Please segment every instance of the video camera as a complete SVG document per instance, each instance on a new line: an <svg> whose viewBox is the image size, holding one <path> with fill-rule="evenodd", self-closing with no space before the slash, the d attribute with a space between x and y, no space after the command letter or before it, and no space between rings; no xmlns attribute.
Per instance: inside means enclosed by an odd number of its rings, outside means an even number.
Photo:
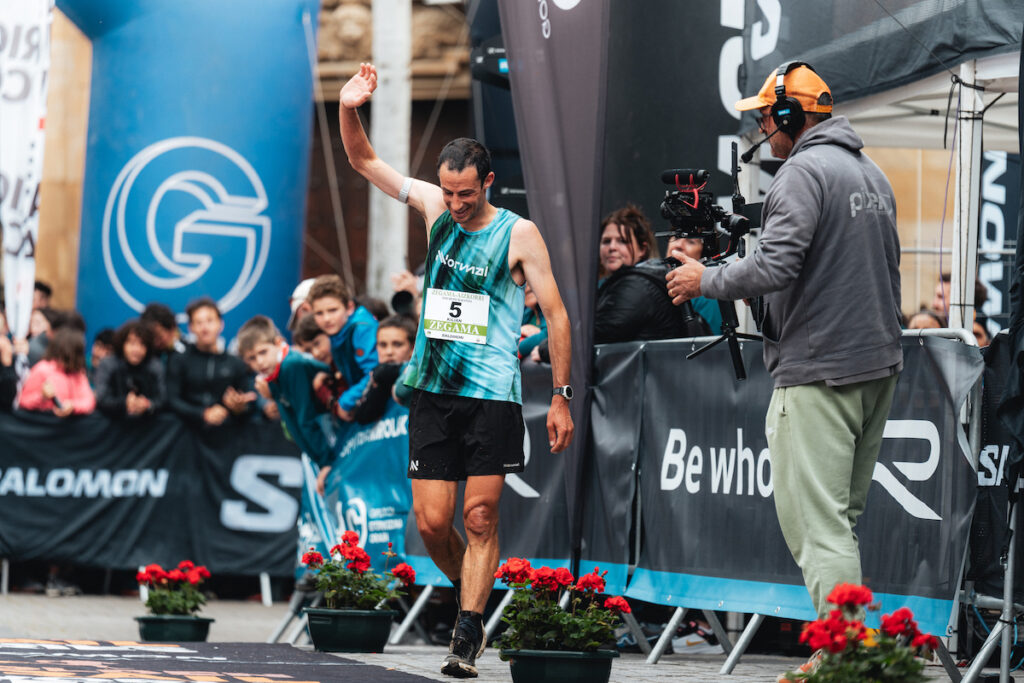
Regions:
<svg viewBox="0 0 1024 683"><path fill-rule="evenodd" d="M662 217L668 220L673 229L669 234L677 238L700 239L703 244L701 260L707 267L721 265L728 256L737 253L743 257L743 237L754 227L759 227L761 204L748 205L739 190L737 147L735 141L732 145L732 171L733 191L731 212L715 204L713 194L706 188L711 174L703 169L670 169L662 172L661 181L676 188L667 192L660 206ZM722 317L722 336L687 355L688 360L723 341L728 342L737 379L744 380L746 376L738 342L739 338L756 340L760 337L738 333L738 322L733 301L717 301ZM677 267L682 264L669 257L670 267Z"/></svg>
<svg viewBox="0 0 1024 683"><path fill-rule="evenodd" d="M674 186L675 190L667 191L660 207L662 217L668 220L673 229L670 234L677 238L697 238L703 241L702 259L705 263L721 260L742 249L742 237L759 224L761 204L748 206L739 189L738 178L737 145L732 143L732 177L733 183L732 212L714 203L714 196L707 188L711 173L702 169L670 169L662 172L661 179L663 183Z"/></svg>

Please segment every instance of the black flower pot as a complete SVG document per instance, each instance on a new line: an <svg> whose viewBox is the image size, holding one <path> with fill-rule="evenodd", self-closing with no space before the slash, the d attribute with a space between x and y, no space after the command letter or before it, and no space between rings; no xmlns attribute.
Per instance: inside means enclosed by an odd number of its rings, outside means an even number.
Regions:
<svg viewBox="0 0 1024 683"><path fill-rule="evenodd" d="M500 654L510 662L513 683L607 683L610 677L612 659L620 655L616 650L599 650L595 652L524 650L503 649Z"/></svg>
<svg viewBox="0 0 1024 683"><path fill-rule="evenodd" d="M206 641L210 625L215 619L188 615L148 615L135 617L139 624L140 637L141 641L180 642L195 642Z"/></svg>
<svg viewBox="0 0 1024 683"><path fill-rule="evenodd" d="M309 635L316 650L324 652L359 652L378 653L382 651L390 635L393 618L399 613L394 610L365 610L314 608L304 608Z"/></svg>

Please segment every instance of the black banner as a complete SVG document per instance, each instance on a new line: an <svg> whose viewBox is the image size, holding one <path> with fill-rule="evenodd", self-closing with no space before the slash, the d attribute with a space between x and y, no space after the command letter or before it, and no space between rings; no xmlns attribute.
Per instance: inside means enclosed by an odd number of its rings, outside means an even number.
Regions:
<svg viewBox="0 0 1024 683"><path fill-rule="evenodd" d="M790 0L786 3L745 0L744 58L745 76L742 92L749 94L757 92L767 75L784 61L798 59L812 63L831 88L836 101L843 102L910 83L945 70L966 60L1015 51L1021 45L1024 5L1017 0L986 0L982 2L936 3L919 0L888 0L884 3L843 3L814 0Z"/></svg>
<svg viewBox="0 0 1024 683"><path fill-rule="evenodd" d="M168 565L187 559L206 565L213 573L290 575L295 563L297 498L303 475L295 446L284 438L279 424L259 421L197 432L169 413L138 421L112 421L98 414L61 420L47 414L0 414L0 524L0 556L19 560L40 559L127 570L153 562Z"/></svg>
<svg viewBox="0 0 1024 683"><path fill-rule="evenodd" d="M693 347L688 341L646 342L640 354L621 356L615 370L619 391L643 378L642 417L631 432L624 421L593 420L596 461L603 464L597 490L589 492L598 526L615 530L629 525L622 516L623 483L638 469L642 542L636 571L626 595L664 604L809 618L814 614L800 574L787 549L777 522L764 420L773 387L760 359L760 344L744 343L742 352L750 379L736 382L727 348L720 346L694 361L681 360ZM930 630L943 632L956 594L974 500L974 467L959 420L959 408L982 369L977 348L938 338L908 338L904 340L905 359L866 511L858 525L865 579L887 610L907 604ZM596 563L622 562L622 550L590 557ZM605 414L621 408L628 416L629 400L622 398ZM634 461L627 456L630 440L640 439ZM602 451L610 443L613 455L606 460Z"/></svg>

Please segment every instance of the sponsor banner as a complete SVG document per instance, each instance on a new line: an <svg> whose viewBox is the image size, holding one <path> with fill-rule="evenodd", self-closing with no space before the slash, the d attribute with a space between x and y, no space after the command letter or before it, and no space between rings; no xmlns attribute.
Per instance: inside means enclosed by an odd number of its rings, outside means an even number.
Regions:
<svg viewBox="0 0 1024 683"><path fill-rule="evenodd" d="M339 439L340 451L327 478L325 506L334 532L328 547L339 543L344 532L349 529L359 534L360 544L369 554L374 569L381 573L405 560L406 523L412 508L411 486L406 474L408 463L408 410L389 400L381 420L368 425L351 424L347 433ZM383 555L390 545L397 557L389 559Z"/></svg>
<svg viewBox="0 0 1024 683"><path fill-rule="evenodd" d="M307 40L316 32L318 0L283 0L265 4L255 13L249 0L153 0L142 3L113 0L59 0L58 5L93 42L90 117L83 196L77 306L93 329L117 326L156 300L181 313L189 301L205 294L216 300L225 316L226 338L254 314L267 314L283 328L289 314L288 295L298 280L305 212L312 117L312 79Z"/></svg>
<svg viewBox="0 0 1024 683"><path fill-rule="evenodd" d="M38 233L39 185L42 177L45 131L47 76L50 63L50 28L54 0L0 0L0 98L3 114L0 118L0 229L3 235L3 276L7 323L15 339L27 337L33 298L35 271L35 250Z"/></svg>
<svg viewBox="0 0 1024 683"><path fill-rule="evenodd" d="M622 397L637 397L643 394L644 344L630 344L599 345L595 349L595 381L590 413L591 427L595 436L593 457L588 460L584 477L585 497L583 513L583 544L579 570L581 575L598 568L600 572L606 571L606 589L607 593L622 594L626 588L629 564L636 562L635 549L631 543L631 532L636 492L636 461L640 443L640 430L644 402L639 400L624 401Z"/></svg>
<svg viewBox="0 0 1024 683"><path fill-rule="evenodd" d="M548 445L546 418L551 399L551 375L549 366L527 363L522 366L523 414L526 427L524 440L525 472L506 475L500 504L499 521L500 557L502 561L510 557L528 558L533 566L570 567L569 516L564 485L566 471L564 454L551 454ZM430 559L416 527L415 517L410 513L406 535L407 562L417 571L417 584L449 586L448 580ZM466 536L462 520L464 482L459 487L453 522L461 535Z"/></svg>
<svg viewBox="0 0 1024 683"><path fill-rule="evenodd" d="M63 420L47 415L20 413L14 415L0 414L0 522L0 556L18 560L41 559L128 570L153 562L166 565L189 559L207 565L213 573L251 575L263 571L283 577L292 571L296 546L295 527L302 470L294 445L284 439L279 425L261 422L225 426L212 432L195 432L169 413L138 421L112 421L99 414Z"/></svg>
<svg viewBox="0 0 1024 683"><path fill-rule="evenodd" d="M642 543L636 571L626 595L661 604L767 614L792 618L813 618L813 610L800 573L785 546L774 509L770 461L763 422L773 387L760 359L760 344L743 343L742 354L750 377L744 382L736 381L727 347L720 345L693 362L679 360L692 348L688 342L650 342L643 346L643 363L631 364L643 377L643 413L640 422L638 465ZM944 633L957 589L974 499L974 467L959 420L959 409L981 372L981 356L975 348L935 337L904 340L905 362L884 439L867 508L858 525L865 581L880 597L886 612L904 604L912 607L923 629ZM594 439L600 461L602 443L626 443L628 436L605 433L595 420ZM591 497L607 501L620 493L604 485ZM619 467L631 467L627 457Z"/></svg>
<svg viewBox="0 0 1024 683"><path fill-rule="evenodd" d="M1013 258L992 252L996 250L1013 249L1017 243L1021 180L1021 158L1019 154L1010 154L1002 151L990 150L983 153L981 177L981 204L979 222L979 253L978 280L987 288L987 300L979 306L979 313L988 317L987 328L990 336L994 336L999 330L1009 326L1010 306L1010 289L1013 270Z"/></svg>

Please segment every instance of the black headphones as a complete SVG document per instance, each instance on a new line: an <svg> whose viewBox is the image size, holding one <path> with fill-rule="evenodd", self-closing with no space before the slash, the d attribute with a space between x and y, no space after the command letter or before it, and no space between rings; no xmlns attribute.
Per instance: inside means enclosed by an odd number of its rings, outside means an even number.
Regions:
<svg viewBox="0 0 1024 683"><path fill-rule="evenodd" d="M806 121L805 113L800 102L794 98L787 96L783 78L791 71L801 66L806 67L816 73L814 69L810 64L800 61L790 61L779 66L776 72L776 102L771 106L770 114L777 128L792 138L802 129Z"/></svg>

